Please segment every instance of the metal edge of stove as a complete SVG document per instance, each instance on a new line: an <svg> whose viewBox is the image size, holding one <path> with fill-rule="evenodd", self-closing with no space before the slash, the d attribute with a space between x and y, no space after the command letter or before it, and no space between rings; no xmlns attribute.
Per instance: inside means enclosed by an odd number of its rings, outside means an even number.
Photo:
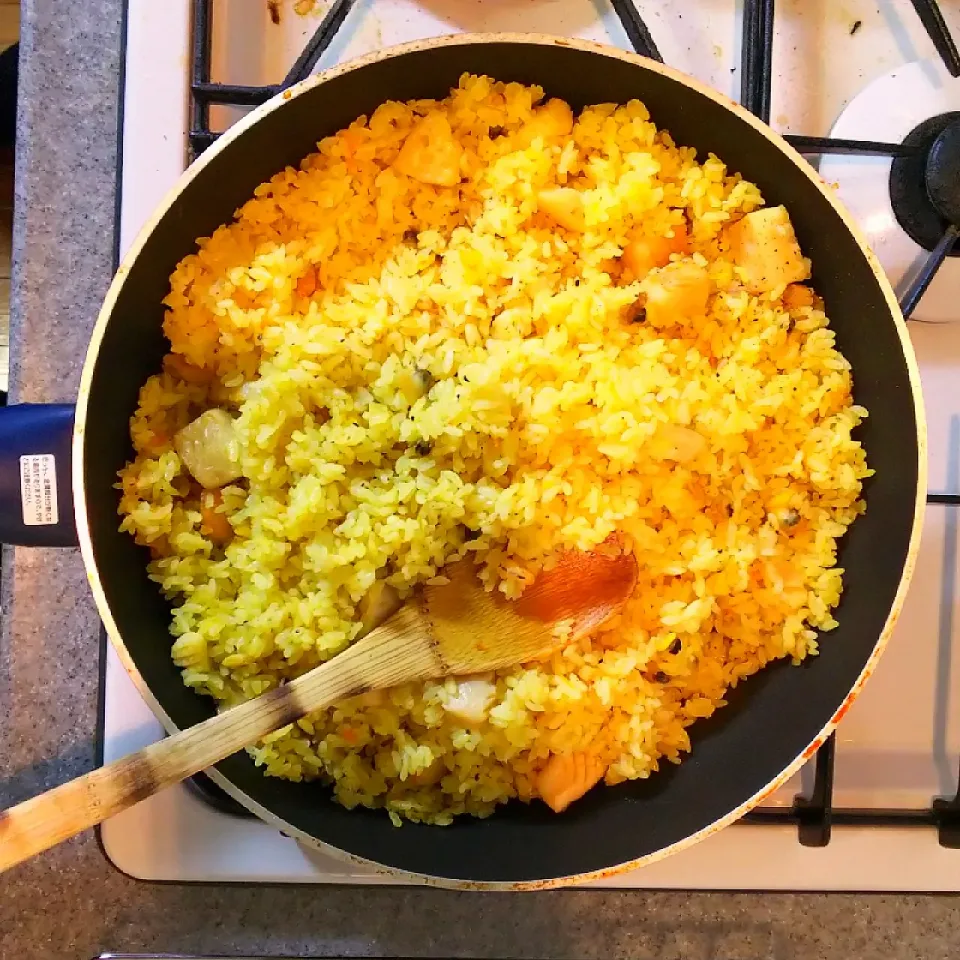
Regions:
<svg viewBox="0 0 960 960"><path fill-rule="evenodd" d="M122 0L120 15L120 40L117 100L116 151L114 189L113 257L112 269L115 274L120 262L120 231L123 165L123 131L125 108L127 42L129 25L129 0ZM94 763L97 768L104 766L105 716L105 684L108 640L106 632L101 622L98 629L98 652L96 718L94 734ZM131 879L135 879L125 872L110 858L102 839L100 824L93 829L95 841L104 859L114 870ZM104 958L121 955L103 954Z"/></svg>

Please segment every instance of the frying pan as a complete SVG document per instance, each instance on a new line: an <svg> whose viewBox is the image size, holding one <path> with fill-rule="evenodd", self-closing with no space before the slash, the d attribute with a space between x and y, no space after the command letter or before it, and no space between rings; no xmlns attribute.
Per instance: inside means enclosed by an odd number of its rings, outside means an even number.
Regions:
<svg viewBox="0 0 960 960"><path fill-rule="evenodd" d="M730 693L730 705L692 728L693 752L648 780L595 789L560 817L541 804L510 803L486 820L463 818L446 828L409 824L396 829L382 812L343 809L324 786L265 778L246 754L232 756L210 773L216 782L252 812L304 843L417 880L450 886L522 889L580 882L653 861L689 845L737 819L800 767L838 722L877 663L899 613L914 564L926 489L925 429L916 361L892 290L850 219L810 166L771 130L738 106L673 69L619 50L567 39L502 34L450 37L388 49L309 79L275 97L235 126L188 169L131 248L110 288L93 333L76 407L12 407L1 413L0 449L11 468L0 471L0 539L6 542L54 545L79 541L100 615L125 669L169 732L211 715L213 703L185 688L170 658L169 607L146 574L147 552L118 530L116 472L132 454L128 426L141 384L159 368L167 346L161 327L169 276L176 265L277 171L314 151L316 142L389 99L443 97L465 71L539 85L577 109L589 104L641 98L657 124L704 156L711 151L758 185L769 203L787 205L843 351L853 367L856 401L871 411L858 435L877 474L864 485L867 513L854 523L839 549L846 587L837 614L840 626L821 642L821 654L798 667L776 663ZM22 519L52 521L51 488L57 486L57 523L23 525Z"/></svg>

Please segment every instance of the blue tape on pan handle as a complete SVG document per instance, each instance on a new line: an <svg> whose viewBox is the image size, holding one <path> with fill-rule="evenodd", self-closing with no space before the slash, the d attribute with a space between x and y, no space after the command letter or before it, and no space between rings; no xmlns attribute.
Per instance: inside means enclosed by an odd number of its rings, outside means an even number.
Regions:
<svg viewBox="0 0 960 960"><path fill-rule="evenodd" d="M70 404L19 404L0 409L0 543L27 546L68 547L78 545L71 484L71 453L75 408Z"/></svg>

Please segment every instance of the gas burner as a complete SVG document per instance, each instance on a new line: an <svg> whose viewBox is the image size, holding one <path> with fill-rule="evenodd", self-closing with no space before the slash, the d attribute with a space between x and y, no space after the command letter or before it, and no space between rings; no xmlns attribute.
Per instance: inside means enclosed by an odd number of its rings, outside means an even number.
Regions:
<svg viewBox="0 0 960 960"><path fill-rule="evenodd" d="M829 183L836 184L839 195L861 227L892 283L902 293L916 287L915 280L930 272L931 253L943 239L948 222L931 203L927 183L927 159L938 136L960 118L960 80L950 76L944 67L932 61L910 63L879 78L854 97L833 126L830 137L855 140L880 140L892 145L886 156L824 155L819 166L821 176ZM945 322L957 320L956 294L960 286L960 258L955 243L953 253L933 275L924 294L913 304L912 319L927 322Z"/></svg>
<svg viewBox="0 0 960 960"><path fill-rule="evenodd" d="M952 112L925 119L907 135L902 145L911 151L908 155L894 158L891 167L889 181L892 207L897 221L912 240L929 251L934 251L949 225L932 200L931 180L940 185L941 189L945 186L945 174L951 166L950 148L960 151L960 142L955 131L960 131L960 112ZM960 249L955 245L948 255L960 257ZM958 162L954 156L952 166L955 175ZM946 141L940 138L945 134L951 134Z"/></svg>

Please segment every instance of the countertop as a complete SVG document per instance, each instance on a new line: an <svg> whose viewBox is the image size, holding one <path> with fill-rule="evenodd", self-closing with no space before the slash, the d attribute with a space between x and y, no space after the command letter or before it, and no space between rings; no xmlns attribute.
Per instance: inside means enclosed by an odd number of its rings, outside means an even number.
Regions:
<svg viewBox="0 0 960 960"><path fill-rule="evenodd" d="M102 951L282 955L344 955L568 958L611 957L729 960L840 957L860 960L951 957L960 945L960 900L953 897L735 894L563 891L535 894L475 894L412 888L308 888L148 885L123 877L107 863L90 833L0 877L0 957L4 960L84 960ZM122 0L23 0L12 315L13 395L19 401L73 400L88 336L111 274ZM5 807L93 767L97 692L98 623L77 551L7 551L4 557L0 665L0 802Z"/></svg>

